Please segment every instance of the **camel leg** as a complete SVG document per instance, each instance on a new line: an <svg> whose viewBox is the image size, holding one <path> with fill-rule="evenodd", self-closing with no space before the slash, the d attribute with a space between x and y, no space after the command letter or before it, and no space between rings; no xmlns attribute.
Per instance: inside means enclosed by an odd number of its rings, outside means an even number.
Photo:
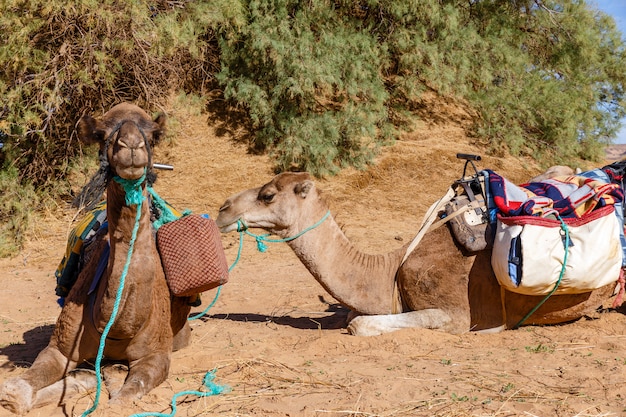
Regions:
<svg viewBox="0 0 626 417"><path fill-rule="evenodd" d="M83 394L95 389L97 385L97 380L94 371L85 369L76 369L68 374L65 378L39 390L36 394L34 399L33 408L38 408L50 404L60 404L65 400L69 399L79 394Z"/></svg>
<svg viewBox="0 0 626 417"><path fill-rule="evenodd" d="M77 364L66 357L56 348L49 346L40 352L32 366L27 370L21 376L8 379L4 383L0 388L0 405L12 412L18 414L24 414L32 409L36 402L36 396L39 390L60 380L68 372L76 368Z"/></svg>
<svg viewBox="0 0 626 417"><path fill-rule="evenodd" d="M111 394L109 402L112 404L122 405L127 403L127 401L141 398L145 394L163 382L167 377L169 372L170 358L170 354L161 352L152 354L131 362L129 366L129 373L122 387L118 391Z"/></svg>
<svg viewBox="0 0 626 417"><path fill-rule="evenodd" d="M173 342L173 346L172 351L177 351L188 346L191 341L191 328L188 322L186 320L185 323L181 329L174 335Z"/></svg>
<svg viewBox="0 0 626 417"><path fill-rule="evenodd" d="M191 328L189 324L188 316L191 309L189 302L190 297L172 297L171 302L171 325L173 336L173 347L172 351L177 351L188 346L191 342Z"/></svg>
<svg viewBox="0 0 626 417"><path fill-rule="evenodd" d="M381 315L373 315L369 316L365 315L359 316L351 320L348 326L348 330L352 335L363 336L372 336L395 331L405 328L417 328L442 329L453 320L448 313L440 309L423 309L425 310L413 311L399 314Z"/></svg>

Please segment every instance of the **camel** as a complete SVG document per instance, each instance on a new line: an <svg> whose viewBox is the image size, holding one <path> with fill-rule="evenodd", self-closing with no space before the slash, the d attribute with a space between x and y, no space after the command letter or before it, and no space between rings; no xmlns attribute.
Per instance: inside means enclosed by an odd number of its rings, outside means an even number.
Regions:
<svg viewBox="0 0 626 417"><path fill-rule="evenodd" d="M576 168L575 170L567 166L557 165L549 168L544 172L532 178L529 182L540 182L551 178L563 176L568 176L576 174L579 174L583 171L579 168Z"/></svg>
<svg viewBox="0 0 626 417"><path fill-rule="evenodd" d="M147 201L146 172L151 176L152 148L164 133L166 116L162 114L152 120L143 109L129 103L122 103L113 107L98 120L89 115L82 116L77 126L78 138L87 144L96 143L100 144L101 160L109 161L106 182L108 233L102 233L89 247L84 266L66 299L48 344L38 355L31 367L19 376L6 380L0 388L0 404L15 414L24 414L33 408L59 401L72 392L82 392L93 389L97 383L93 372L71 373L79 364L97 357L101 337L116 307L116 296L124 275L123 286L115 320L109 328L103 353L107 360L127 362L128 374L120 389L111 393L109 404L123 404L138 398L163 382L168 375L172 351L186 346L190 341L191 332L187 319L190 309L187 297L172 297L169 291L156 245L150 218L150 205ZM110 254L100 279L93 280L100 259L107 248ZM143 204L127 204L124 182L132 184L130 189ZM134 228L136 228L136 238L128 267L124 273Z"/></svg>
<svg viewBox="0 0 626 417"><path fill-rule="evenodd" d="M335 221L309 174L288 172L277 175L263 186L243 191L228 198L220 209L216 221L222 233L226 233L244 228L260 228L285 240L308 270L327 292L357 315L348 323L348 331L355 335L376 335L404 328L428 328L458 334L470 331L497 332L515 327L543 298L510 292L501 288L491 268L491 247L477 252L469 252L457 244L448 227L440 227L429 230L418 245L402 263L410 243L384 254L366 254L352 244ZM525 320L524 324L545 325L572 321L592 312L613 294L615 283L587 293L552 296L536 311Z"/></svg>

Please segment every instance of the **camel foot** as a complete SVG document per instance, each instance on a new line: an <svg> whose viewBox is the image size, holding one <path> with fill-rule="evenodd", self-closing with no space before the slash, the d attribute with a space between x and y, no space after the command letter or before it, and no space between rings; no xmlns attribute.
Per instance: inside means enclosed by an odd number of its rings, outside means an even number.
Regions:
<svg viewBox="0 0 626 417"><path fill-rule="evenodd" d="M0 389L0 405L15 414L21 415L25 414L31 410L33 406L33 390L30 384L21 378L17 377L6 380Z"/></svg>
<svg viewBox="0 0 626 417"><path fill-rule="evenodd" d="M506 330L506 325L502 325L496 327L485 329L480 330L476 330L475 333L484 334L494 334L499 333L505 330Z"/></svg>
<svg viewBox="0 0 626 417"><path fill-rule="evenodd" d="M440 309L427 309L423 310L404 313L385 315L373 315L369 316L365 315L358 316L351 320L348 326L348 330L350 334L358 336L373 336L391 332L407 328L416 328L443 329L452 321L451 317L444 311Z"/></svg>
<svg viewBox="0 0 626 417"><path fill-rule="evenodd" d="M117 406L126 405L130 404L139 399L143 396L144 392L144 384L141 382L133 384L127 381L118 391L111 393L108 404Z"/></svg>
<svg viewBox="0 0 626 417"><path fill-rule="evenodd" d="M127 377L128 373L128 366L122 364L116 363L114 364L109 364L102 367L102 373L105 384L107 389L110 393L119 391L123 385Z"/></svg>
<svg viewBox="0 0 626 417"><path fill-rule="evenodd" d="M128 406L129 404L129 400L124 398L121 397L123 396L118 396L112 395L109 399L107 405L110 406Z"/></svg>

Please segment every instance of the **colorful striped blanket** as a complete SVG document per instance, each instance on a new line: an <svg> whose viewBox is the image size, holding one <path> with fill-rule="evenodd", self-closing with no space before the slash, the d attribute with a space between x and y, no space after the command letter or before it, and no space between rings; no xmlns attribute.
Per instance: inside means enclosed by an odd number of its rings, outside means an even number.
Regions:
<svg viewBox="0 0 626 417"><path fill-rule="evenodd" d="M563 218L579 218L598 208L622 202L624 193L618 184L609 183L596 179L578 175L548 179L541 182L516 185L491 170L487 170L489 174L489 190L495 206L502 215L509 216L517 216L528 215L544 217L557 214Z"/></svg>

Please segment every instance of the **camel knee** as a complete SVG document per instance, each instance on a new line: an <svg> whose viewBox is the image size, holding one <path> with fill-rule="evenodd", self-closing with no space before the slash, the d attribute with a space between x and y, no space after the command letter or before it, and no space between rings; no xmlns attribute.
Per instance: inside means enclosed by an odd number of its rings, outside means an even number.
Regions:
<svg viewBox="0 0 626 417"><path fill-rule="evenodd" d="M0 405L15 414L21 415L25 414L31 410L33 406L34 391L31 385L23 379L19 377L7 379L0 388Z"/></svg>

